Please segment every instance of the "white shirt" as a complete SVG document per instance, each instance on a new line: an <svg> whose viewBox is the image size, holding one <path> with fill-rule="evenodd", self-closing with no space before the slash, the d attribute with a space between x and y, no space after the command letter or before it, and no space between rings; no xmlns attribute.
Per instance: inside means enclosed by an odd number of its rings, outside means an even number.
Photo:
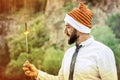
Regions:
<svg viewBox="0 0 120 80"><path fill-rule="evenodd" d="M117 75L116 66L113 52L112 51L112 50L103 44L99 42L95 41L92 37L87 40L81 43L80 45L82 45L82 49L81 47L80 49L77 56L75 65L73 79L76 80L118 80ZM37 79L40 80L68 80L69 76L70 66L73 53L74 54L76 47L77 46L74 46L72 47L66 51L66 52L63 59L61 68L60 69L58 76L54 76L41 71L40 71L38 76Z"/></svg>

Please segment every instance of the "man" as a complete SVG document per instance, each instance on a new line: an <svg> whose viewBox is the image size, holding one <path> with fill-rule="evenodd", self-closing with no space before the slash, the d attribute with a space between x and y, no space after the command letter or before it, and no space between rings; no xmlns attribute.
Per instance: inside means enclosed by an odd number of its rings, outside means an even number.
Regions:
<svg viewBox="0 0 120 80"><path fill-rule="evenodd" d="M79 7L79 8L73 10L66 14L65 21L66 26L65 31L69 38L68 43L71 44L75 42L76 45L67 50L64 56L60 70L58 76L51 75L42 71L38 70L35 66L27 61L24 63L23 68L24 71L27 76L33 77L38 80L117 80L117 73L115 63L114 55L111 49L106 46L103 44L94 40L94 38L89 34L92 26L91 24L92 20L92 16L93 14L82 2Z"/></svg>

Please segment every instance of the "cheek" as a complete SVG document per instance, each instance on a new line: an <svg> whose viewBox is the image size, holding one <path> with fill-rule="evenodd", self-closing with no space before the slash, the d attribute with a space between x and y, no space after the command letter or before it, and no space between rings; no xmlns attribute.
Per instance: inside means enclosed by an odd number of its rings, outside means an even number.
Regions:
<svg viewBox="0 0 120 80"><path fill-rule="evenodd" d="M70 36L69 30L66 28L64 32L67 36Z"/></svg>
<svg viewBox="0 0 120 80"><path fill-rule="evenodd" d="M71 33L70 29L67 29L67 33L70 34L71 34Z"/></svg>
<svg viewBox="0 0 120 80"><path fill-rule="evenodd" d="M68 34L66 35L71 36L71 32L68 28L67 33Z"/></svg>

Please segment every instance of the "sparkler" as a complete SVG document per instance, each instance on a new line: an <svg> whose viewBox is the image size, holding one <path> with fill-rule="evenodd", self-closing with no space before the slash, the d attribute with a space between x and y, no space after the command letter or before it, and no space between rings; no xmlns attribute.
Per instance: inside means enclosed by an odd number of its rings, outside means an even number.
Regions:
<svg viewBox="0 0 120 80"><path fill-rule="evenodd" d="M28 55L29 51L28 44L28 37L29 31L28 30L27 23L25 23L25 30L24 34L26 35L26 47L27 59L28 61ZM30 80L34 80L34 78L32 77L30 77Z"/></svg>
<svg viewBox="0 0 120 80"><path fill-rule="evenodd" d="M26 35L26 47L27 59L28 61L28 55L29 51L28 44L28 37L29 31L28 30L27 23L25 23L25 30L24 34ZM30 80L34 80L34 78L32 77L30 77Z"/></svg>
<svg viewBox="0 0 120 80"><path fill-rule="evenodd" d="M26 48L27 58L28 60L28 51L29 53L28 48L28 35L29 31L28 30L27 23L25 23L25 30L24 34L26 35Z"/></svg>

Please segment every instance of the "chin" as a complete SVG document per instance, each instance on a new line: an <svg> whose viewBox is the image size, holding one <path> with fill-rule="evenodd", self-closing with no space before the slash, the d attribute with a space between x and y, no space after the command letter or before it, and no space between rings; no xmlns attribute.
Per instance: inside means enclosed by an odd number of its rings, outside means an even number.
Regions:
<svg viewBox="0 0 120 80"><path fill-rule="evenodd" d="M68 43L70 45L72 44L76 41L71 41L69 38Z"/></svg>

